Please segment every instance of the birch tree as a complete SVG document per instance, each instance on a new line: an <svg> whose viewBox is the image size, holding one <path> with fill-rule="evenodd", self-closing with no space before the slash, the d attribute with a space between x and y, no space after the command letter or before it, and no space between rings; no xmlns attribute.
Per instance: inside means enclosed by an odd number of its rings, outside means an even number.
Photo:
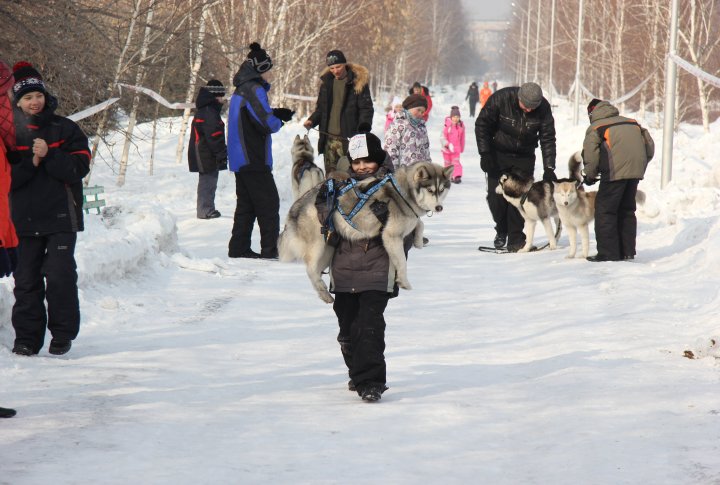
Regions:
<svg viewBox="0 0 720 485"><path fill-rule="evenodd" d="M212 3L208 1L204 1L202 5L198 30L197 35L197 40L194 46L195 52L190 51L190 57L192 61L189 80L185 98L185 103L191 103L193 99L193 95L195 91L197 78L202 62L206 30L206 23ZM189 116L191 111L190 108L185 108L183 111L178 142L176 149L176 164L181 164L184 147L184 141L188 123Z"/></svg>
<svg viewBox="0 0 720 485"><path fill-rule="evenodd" d="M123 186L125 182L130 146L132 142L133 133L137 118L137 112L139 100L139 92L134 92L131 111L129 117L128 126L126 131L124 144L120 162L120 168L117 183L118 186ZM143 80L145 76L145 70L144 63L147 57L148 46L150 41L151 26L155 9L155 0L150 0L146 16L146 22L140 55L139 63L136 74L135 85L139 86L143 84Z"/></svg>

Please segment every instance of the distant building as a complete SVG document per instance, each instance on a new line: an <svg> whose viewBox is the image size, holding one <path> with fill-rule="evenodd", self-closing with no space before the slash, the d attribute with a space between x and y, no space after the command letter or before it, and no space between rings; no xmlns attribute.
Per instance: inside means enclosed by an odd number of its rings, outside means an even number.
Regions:
<svg viewBox="0 0 720 485"><path fill-rule="evenodd" d="M498 71L502 70L503 62L503 50L506 32L509 28L509 23L506 21L470 19L468 23L471 37L470 44L477 53L481 57L485 60L492 70Z"/></svg>

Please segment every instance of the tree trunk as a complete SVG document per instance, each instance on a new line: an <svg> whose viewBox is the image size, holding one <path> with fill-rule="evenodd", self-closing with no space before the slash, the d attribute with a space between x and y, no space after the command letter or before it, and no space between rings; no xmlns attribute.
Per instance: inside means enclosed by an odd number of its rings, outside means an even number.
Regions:
<svg viewBox="0 0 720 485"><path fill-rule="evenodd" d="M129 155L130 146L132 142L132 137L137 117L137 112L139 101L139 94L136 90L134 94L130 116L121 158L120 161L120 169L117 184L119 186L123 186L125 182ZM145 68L144 63L147 57L148 46L150 38L151 26L154 13L155 4L154 0L151 0L148 9L146 19L146 23L141 50L140 61L136 75L136 85L142 85L145 75Z"/></svg>
<svg viewBox="0 0 720 485"><path fill-rule="evenodd" d="M207 17L209 14L209 4L206 0L203 4L195 46L195 53L190 73L190 77L185 98L186 103L192 102L197 80L197 76L201 66L205 38ZM184 147L184 141L191 109L186 107L183 112L178 141L176 149L176 164L181 164Z"/></svg>

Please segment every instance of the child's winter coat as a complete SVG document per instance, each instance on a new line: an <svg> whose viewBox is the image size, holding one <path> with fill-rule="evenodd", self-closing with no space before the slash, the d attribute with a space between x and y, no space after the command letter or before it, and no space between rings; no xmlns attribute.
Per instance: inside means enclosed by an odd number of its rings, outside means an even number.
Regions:
<svg viewBox="0 0 720 485"><path fill-rule="evenodd" d="M388 154L395 168L405 165L411 165L417 162L426 161L430 161L429 141L425 122L421 119L415 119L406 110L397 113L394 120L389 127L385 134L384 149Z"/></svg>
<svg viewBox="0 0 720 485"><path fill-rule="evenodd" d="M452 158L459 158L460 154L464 152L465 144L465 126L461 119L457 125L453 125L451 117L446 117L444 127L441 134L441 149L444 156L448 155Z"/></svg>

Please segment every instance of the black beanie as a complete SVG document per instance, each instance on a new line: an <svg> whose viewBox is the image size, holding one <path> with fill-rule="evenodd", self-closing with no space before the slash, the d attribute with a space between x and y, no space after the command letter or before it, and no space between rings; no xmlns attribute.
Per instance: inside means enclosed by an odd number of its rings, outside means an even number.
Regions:
<svg viewBox="0 0 720 485"><path fill-rule="evenodd" d="M24 94L35 91L41 92L45 94L47 93L42 77L38 71L29 63L25 61L20 61L13 66L13 74L15 81L13 87L13 98L16 103Z"/></svg>
<svg viewBox="0 0 720 485"><path fill-rule="evenodd" d="M594 111L594 110L598 104L602 102L602 100L595 98L590 101L590 102L587 107L588 116L589 115Z"/></svg>
<svg viewBox="0 0 720 485"><path fill-rule="evenodd" d="M379 138L370 132L370 125L366 123L362 123L359 128L360 133L352 137L349 142L348 149L348 158L352 161L358 159L367 159L382 165L386 158L387 154L382 148L382 144Z"/></svg>
<svg viewBox="0 0 720 485"><path fill-rule="evenodd" d="M331 50L326 57L326 62L328 66L339 64L346 64L347 62L345 57L342 51L338 50Z"/></svg>
<svg viewBox="0 0 720 485"><path fill-rule="evenodd" d="M206 89L216 97L225 96L226 92L225 88L221 81L216 79L212 79L207 82Z"/></svg>
<svg viewBox="0 0 720 485"><path fill-rule="evenodd" d="M249 46L250 52L247 56L246 62L258 73L263 73L269 71L273 66L272 60L265 50L261 48L260 43L254 42Z"/></svg>

